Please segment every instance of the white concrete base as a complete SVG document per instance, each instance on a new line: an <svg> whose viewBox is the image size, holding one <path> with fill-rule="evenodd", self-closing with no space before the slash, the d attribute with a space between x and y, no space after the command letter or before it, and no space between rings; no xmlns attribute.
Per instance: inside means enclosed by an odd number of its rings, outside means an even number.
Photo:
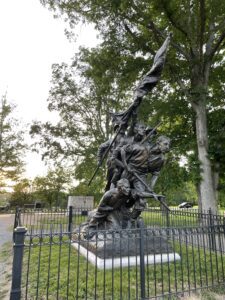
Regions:
<svg viewBox="0 0 225 300"><path fill-rule="evenodd" d="M140 256L130 256L115 258L117 257L111 258L107 258L105 259L98 257L93 253L77 243L72 243L73 247L77 249L88 261L94 265L99 269L109 269L121 267L124 267L140 265ZM180 260L180 255L177 253L165 253L163 254L153 254L145 255L144 257L145 263L149 265L151 264L162 263L173 262L177 260Z"/></svg>

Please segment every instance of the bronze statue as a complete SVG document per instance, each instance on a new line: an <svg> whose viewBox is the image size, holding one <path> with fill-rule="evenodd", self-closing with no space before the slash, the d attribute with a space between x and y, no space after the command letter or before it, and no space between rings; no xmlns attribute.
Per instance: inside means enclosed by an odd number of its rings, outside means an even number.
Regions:
<svg viewBox="0 0 225 300"><path fill-rule="evenodd" d="M97 167L95 171L88 184L89 186L97 173L105 158L113 146L120 132L123 128L128 126L130 119L137 115L137 111L142 101L143 97L155 87L159 80L164 66L167 51L170 40L171 34L166 39L161 47L157 52L154 58L153 65L149 72L143 78L136 89L134 96L134 100L133 102L126 111L118 113L113 113L113 123L119 124L116 131L114 137L109 144L107 150L104 151L104 154L99 162Z"/></svg>
<svg viewBox="0 0 225 300"><path fill-rule="evenodd" d="M143 98L157 83L161 75L165 60L167 48L171 37L167 37L164 43L155 56L153 65L151 69L139 84L135 93L133 102L126 111L112 114L112 121L114 128L114 137L100 145L97 156L98 166L93 175L89 183L90 185L105 157L107 157L107 183L104 194L98 206L92 213L88 221L83 227L82 231L86 238L91 238L97 229L109 229L121 228L129 226L137 219L146 206L146 198L153 198L169 209L164 200L164 196L155 194L153 190L161 169L165 161L165 153L169 151L170 145L170 138L163 136L159 136L154 143L153 137L157 134L156 126L155 128L148 127L137 120L138 110ZM151 174L151 180L149 186L147 180L148 174Z"/></svg>
<svg viewBox="0 0 225 300"><path fill-rule="evenodd" d="M148 172L152 174L151 182L150 185L151 189L154 189L154 187L158 178L160 171L164 164L165 160L165 153L169 152L171 140L167 137L165 136L161 136L156 140L156 144L151 147L150 152L148 163Z"/></svg>
<svg viewBox="0 0 225 300"><path fill-rule="evenodd" d="M158 197L159 199L164 197L161 195L156 195L151 192L142 191L134 188L131 188L130 183L126 178L121 178L117 183L117 187L111 189L104 194L97 208L90 214L88 222L84 224L82 231L86 238L91 238L96 232L96 230L116 229L120 228L127 227L128 225L128 221L133 222L138 218L132 214L131 209L135 203L140 203L141 199ZM130 222L129 226L132 226Z"/></svg>
<svg viewBox="0 0 225 300"><path fill-rule="evenodd" d="M120 131L115 140L114 143L113 147L111 147L108 153L107 162L106 161L107 169L107 176L106 174L107 183L105 189L105 191L107 191L111 188L115 187L116 183L119 179L119 173L121 172L120 167L121 166L117 166L115 162L115 158L117 155L118 148L125 143L126 138L126 134L125 133L126 129L124 126ZM109 139L109 140L100 145L99 149L98 150L97 157L98 165L101 165L101 162L107 150L112 142L112 139ZM119 124L115 124L117 125L114 125L114 133L118 128Z"/></svg>

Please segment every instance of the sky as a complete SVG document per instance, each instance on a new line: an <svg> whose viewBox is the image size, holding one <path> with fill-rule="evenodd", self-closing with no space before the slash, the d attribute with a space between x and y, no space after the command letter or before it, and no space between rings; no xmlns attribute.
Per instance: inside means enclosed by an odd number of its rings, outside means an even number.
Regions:
<svg viewBox="0 0 225 300"><path fill-rule="evenodd" d="M7 93L8 100L16 104L15 116L20 119L22 123L28 124L35 120L40 121L57 120L57 115L47 110L47 99L50 88L51 72L51 67L53 63L69 62L80 46L92 47L96 45L98 41L94 30L92 26L79 25L75 28L76 42L69 42L64 33L67 24L61 19L55 19L52 12L42 6L38 0L8 0L6 1L0 0L0 40L1 44L0 67L0 95ZM37 175L42 175L46 174L46 168L39 155L29 152L25 158L26 164L26 169L25 176L29 178L33 178ZM29 143L29 137L27 139Z"/></svg>

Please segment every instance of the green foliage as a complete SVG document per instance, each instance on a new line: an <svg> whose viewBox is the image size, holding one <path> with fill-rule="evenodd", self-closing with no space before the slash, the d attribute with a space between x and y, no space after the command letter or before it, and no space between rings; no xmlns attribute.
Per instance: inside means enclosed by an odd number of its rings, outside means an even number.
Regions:
<svg viewBox="0 0 225 300"><path fill-rule="evenodd" d="M225 179L223 175L221 179L220 177L219 187L218 185L219 195L219 200L218 198L220 206L224 208L225 206Z"/></svg>
<svg viewBox="0 0 225 300"><path fill-rule="evenodd" d="M185 166L180 166L179 157L174 157L170 154L162 171L160 175L156 185L155 190L158 194L166 195L166 200L169 205L177 205L185 201L188 201L193 203L197 203L197 197L195 187L193 183L190 179L190 173ZM148 204L155 205L159 205L159 203L156 204L154 200L150 200Z"/></svg>
<svg viewBox="0 0 225 300"><path fill-rule="evenodd" d="M9 204L9 200L11 196L10 193L8 193L5 191L1 192L0 193L0 206L7 206Z"/></svg>
<svg viewBox="0 0 225 300"><path fill-rule="evenodd" d="M1 97L0 104L0 189L4 188L7 184L7 181L12 180L17 181L23 171L23 166L24 164L22 160L25 147L25 142L24 144L23 136L24 132L18 129L18 121L12 117L12 114L14 107L13 105L8 103L6 95Z"/></svg>
<svg viewBox="0 0 225 300"><path fill-rule="evenodd" d="M61 119L59 123L55 126L48 123L44 124L36 123L31 126L31 135L41 138L37 143L37 147L42 146L44 150L43 154L43 158L48 158L56 160L65 160L75 166L74 176L76 180L90 179L96 166L96 155L98 147L102 142L108 139L111 131L109 123L110 115L110 111L114 108L119 109L125 105L127 95L123 93L118 94L115 89L116 83L112 80L112 74L107 75L108 63L114 61L105 59L104 65L104 54L101 49L92 53L84 49L78 57L76 57L71 67L64 65L66 64L53 66L53 85L49 99L49 109L59 111ZM103 173L99 171L96 181L96 186L99 193L102 189L103 185ZM100 65L100 57L102 57L103 61ZM75 77L79 74L79 80ZM87 188L86 193L90 190ZM101 66L98 70L97 66Z"/></svg>
<svg viewBox="0 0 225 300"><path fill-rule="evenodd" d="M14 185L13 189L13 193L11 194L10 205L13 206L17 206L21 207L25 204L30 204L34 201L32 201L31 190L31 181L27 179L21 179Z"/></svg>
<svg viewBox="0 0 225 300"><path fill-rule="evenodd" d="M33 184L32 186L33 190L33 194L32 195L34 199L39 200L51 207L53 206L53 205L62 207L66 207L67 203L67 193L65 192L71 182L71 174L70 170L65 170L63 166L59 166L54 169L49 169L47 175L45 176L38 176L33 180Z"/></svg>
<svg viewBox="0 0 225 300"><path fill-rule="evenodd" d="M10 204L13 206L17 205L21 207L25 204L33 204L37 201L41 201L45 206L53 206L67 207L67 200L68 196L67 192L69 189L71 182L71 170L64 167L66 166L57 166L57 167L49 169L46 176L38 176L33 179L35 180L22 179L15 184L13 188L13 192L11 195Z"/></svg>
<svg viewBox="0 0 225 300"><path fill-rule="evenodd" d="M65 153L74 160L79 157L76 163L76 176L83 179L87 180L94 169L94 158L98 145L108 138L109 132L108 111L113 108L117 110L131 101L130 92L136 84L137 80L149 69L149 62L168 32L172 32L173 36L162 80L153 94L145 98L140 113L143 120L150 124L156 124L160 119L164 122L159 131L169 134L173 141L173 155L179 160L182 156L187 159L186 175L179 178L178 189L188 181L189 192L193 190L193 186L201 185L201 174L202 166L198 161L197 135L195 127L196 117L200 106L208 112L208 128L205 120L200 121L205 125L206 139L209 135L209 157L215 169L220 164L220 176L222 181L224 164L223 155L224 144L218 133L221 127L221 119L218 110L224 115L224 58L224 18L225 2L218 0L194 1L185 0L161 1L155 0L151 1L143 0L138 2L127 0L112 1L108 0L101 1L97 0L77 1L72 0L62 1L41 0L43 4L53 9L56 14L64 16L72 26L80 21L93 23L98 31L103 41L98 48L89 50L82 48L76 57L71 68L64 65L53 67L53 86L49 101L49 107L60 112L62 123L54 127L48 124L39 125L37 132L42 136L42 146L48 148L44 155L54 157ZM165 177L168 195L174 193L176 185L169 177L169 168ZM68 142L67 146L59 144L56 138L58 133ZM71 72L81 76L80 83L76 80L75 76L71 77ZM184 172L177 164L177 173ZM90 119L86 118L87 111L91 114ZM96 182L102 182L100 175ZM64 119L67 112L69 120ZM103 188L100 184L99 191ZM62 128L63 133L59 133Z"/></svg>

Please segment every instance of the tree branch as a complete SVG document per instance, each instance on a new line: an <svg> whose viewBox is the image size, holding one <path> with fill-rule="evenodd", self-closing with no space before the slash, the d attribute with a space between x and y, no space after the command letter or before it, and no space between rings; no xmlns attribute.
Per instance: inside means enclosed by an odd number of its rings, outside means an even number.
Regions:
<svg viewBox="0 0 225 300"><path fill-rule="evenodd" d="M155 36L160 36L164 38L164 39L166 38L166 34L161 31L161 30L157 28L153 22L154 21L150 21L148 25L148 28L152 30L154 32ZM170 44L177 50L178 50L180 54L182 54L189 62L190 58L189 56L183 48L176 43L171 40Z"/></svg>
<svg viewBox="0 0 225 300"><path fill-rule="evenodd" d="M210 32L208 40L206 44L206 56L209 56L212 48L213 43L215 36L215 27L214 23L211 23L209 26L209 34Z"/></svg>
<svg viewBox="0 0 225 300"><path fill-rule="evenodd" d="M219 38L212 49L211 50L209 54L209 60L212 60L213 57L219 48L221 44L225 38L225 29L221 34Z"/></svg>
<svg viewBox="0 0 225 300"><path fill-rule="evenodd" d="M161 45L161 42L159 38L160 36L164 39L167 37L165 33L164 33L156 27L153 21L150 21L147 26L146 23L139 20L133 20L127 16L123 15L120 15L125 19L126 19L130 22L134 22L138 25L142 24L141 25L148 28L148 29L152 30L153 33L158 44ZM171 45L177 50L189 61L190 57L189 56L182 47L172 41L171 40ZM136 36L128 26L128 25L124 23L124 26L127 32L135 39L140 43L140 39ZM153 55L155 55L155 51L152 49L148 47L148 51ZM140 12L139 9L135 6L134 6L136 11L139 13ZM142 14L139 15L142 16Z"/></svg>
<svg viewBox="0 0 225 300"><path fill-rule="evenodd" d="M152 30L153 33L155 37L156 42L157 40L158 45L161 45L160 41L159 36L162 36L162 34L165 39L165 35L163 35L163 33L158 29L157 28L153 22L154 21L150 21L147 26L148 29Z"/></svg>
<svg viewBox="0 0 225 300"><path fill-rule="evenodd" d="M127 23L124 22L124 27L125 29L128 33L135 41L136 43L140 44L140 40L136 34L131 30ZM155 51L151 48L148 46L144 46L144 48L154 56L155 55Z"/></svg>
<svg viewBox="0 0 225 300"><path fill-rule="evenodd" d="M205 0L200 0L200 21L201 19L200 28L199 49L200 56L200 60L202 60L203 54L204 37L205 26L206 18L205 4Z"/></svg>
<svg viewBox="0 0 225 300"><path fill-rule="evenodd" d="M169 66L170 71L178 85L179 85L180 88L187 98L189 97L189 90L185 85L184 83L177 74L177 72L175 72L174 67L174 65L170 64L172 63L167 62L168 68Z"/></svg>
<svg viewBox="0 0 225 300"><path fill-rule="evenodd" d="M188 32L183 28L182 27L173 17L172 13L169 9L167 4L170 2L167 0L162 0L162 4L165 12L169 20L174 27L187 37L188 37Z"/></svg>

